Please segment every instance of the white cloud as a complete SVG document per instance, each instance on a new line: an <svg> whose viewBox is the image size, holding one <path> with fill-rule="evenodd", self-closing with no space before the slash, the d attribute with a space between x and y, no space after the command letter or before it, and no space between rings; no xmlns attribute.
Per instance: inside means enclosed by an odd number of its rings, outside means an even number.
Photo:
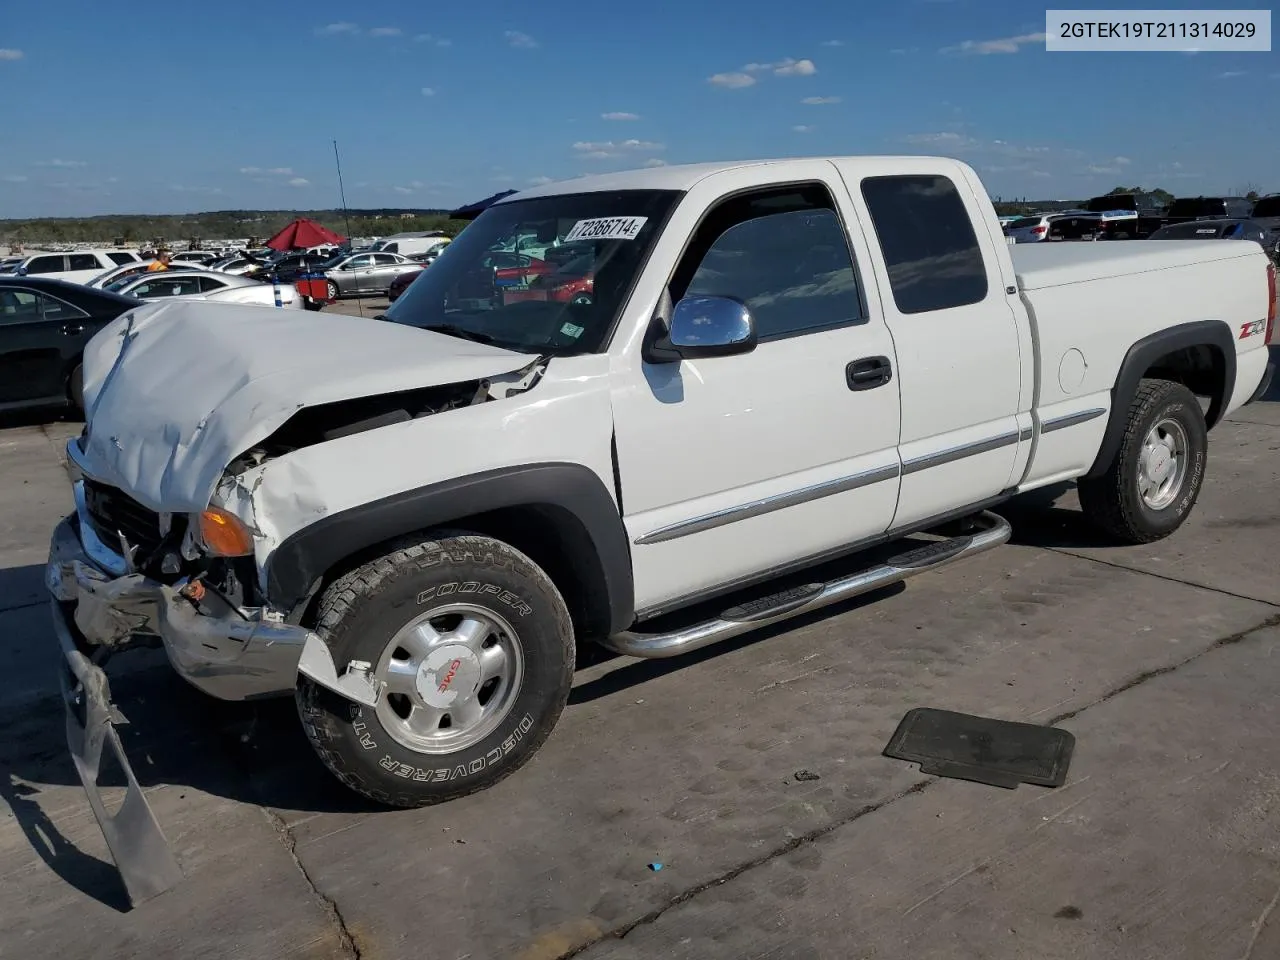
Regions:
<svg viewBox="0 0 1280 960"><path fill-rule="evenodd" d="M797 60L789 57L776 62L764 63L749 63L741 69L748 74L756 74L770 72L779 76L808 76L816 73L816 67L812 60L806 59Z"/></svg>
<svg viewBox="0 0 1280 960"><path fill-rule="evenodd" d="M22 183L27 182L28 177L21 175L7 175L0 179L7 183Z"/></svg>
<svg viewBox="0 0 1280 960"><path fill-rule="evenodd" d="M909 48L896 48L890 49L889 53L892 55L905 55L919 53L919 47L911 47Z"/></svg>
<svg viewBox="0 0 1280 960"><path fill-rule="evenodd" d="M836 39L824 41L819 45L825 47L840 47L844 46L844 41Z"/></svg>
<svg viewBox="0 0 1280 960"><path fill-rule="evenodd" d="M86 167L87 163L83 161L61 159L56 158L45 161L36 161L34 166L65 169Z"/></svg>
<svg viewBox="0 0 1280 960"><path fill-rule="evenodd" d="M359 33L359 28L357 24L348 22L336 22L327 24L323 27L316 28L316 33L320 35L334 36L335 35L353 35Z"/></svg>
<svg viewBox="0 0 1280 960"><path fill-rule="evenodd" d="M410 182L409 186L414 190L421 189L425 186L422 182L414 180Z"/></svg>
<svg viewBox="0 0 1280 960"><path fill-rule="evenodd" d="M436 89L429 87L422 87L420 92L422 96L427 97L431 97L436 95Z"/></svg>
<svg viewBox="0 0 1280 960"><path fill-rule="evenodd" d="M755 77L743 72L716 73L707 79L710 84L727 89L738 89L748 87L757 83Z"/></svg>
<svg viewBox="0 0 1280 960"><path fill-rule="evenodd" d="M643 165L644 167L649 168L661 167L667 165L666 161L660 158L654 158L646 159Z"/></svg>
<svg viewBox="0 0 1280 960"><path fill-rule="evenodd" d="M412 188L404 186L394 186L393 189L396 193L403 194L410 194L414 192Z"/></svg>
<svg viewBox="0 0 1280 960"><path fill-rule="evenodd" d="M196 186L177 184L170 184L169 189L174 192L195 193L212 194L219 195L223 193L222 189L218 187ZM66 184L55 184L52 186L66 187Z"/></svg>
<svg viewBox="0 0 1280 960"><path fill-rule="evenodd" d="M640 119L639 115L631 112L615 111L601 114L601 118L605 120L616 121L635 121Z"/></svg>
<svg viewBox="0 0 1280 960"><path fill-rule="evenodd" d="M1095 164L1091 164L1086 167L1086 172L1093 175L1117 175L1122 172L1119 166L1107 166Z"/></svg>
<svg viewBox="0 0 1280 960"><path fill-rule="evenodd" d="M665 148L663 144L635 139L629 139L620 141L579 141L572 144L572 148L580 159L607 159L636 153L661 151Z"/></svg>
<svg viewBox="0 0 1280 960"><path fill-rule="evenodd" d="M1117 166L1127 166L1132 162L1129 158L1122 156L1115 156L1111 162Z"/></svg>
<svg viewBox="0 0 1280 960"><path fill-rule="evenodd" d="M841 97L837 96L810 96L802 99L800 103L808 105L820 105L833 104L841 102Z"/></svg>
<svg viewBox="0 0 1280 960"><path fill-rule="evenodd" d="M808 59L792 60L788 59L775 66L773 72L779 76L810 76L817 72L813 61Z"/></svg>
<svg viewBox="0 0 1280 960"><path fill-rule="evenodd" d="M1247 75L1245 71L1227 71L1218 74L1217 79L1231 79Z"/></svg>
<svg viewBox="0 0 1280 960"><path fill-rule="evenodd" d="M513 178L509 175L499 175L492 177L493 182L500 183L507 183L512 182Z"/></svg>
<svg viewBox="0 0 1280 960"><path fill-rule="evenodd" d="M1033 177L1042 179L1047 178L1052 178L1052 174L1046 171L1038 170L1032 170L1029 174Z"/></svg>
<svg viewBox="0 0 1280 960"><path fill-rule="evenodd" d="M950 131L943 132L912 134L903 138L906 142L917 145L934 145L943 146L953 149L977 145L977 141L965 135ZM995 141L996 144L1003 144L1003 141Z"/></svg>
<svg viewBox="0 0 1280 960"><path fill-rule="evenodd" d="M527 34L519 31L509 30L504 32L504 36L509 46L516 48L535 48L539 46L538 42L534 38Z"/></svg>
<svg viewBox="0 0 1280 960"><path fill-rule="evenodd" d="M1045 42L1046 34L1041 32L1020 35L1011 37L980 41L966 40L957 45L943 48L940 52L973 55L1008 54L1017 53L1022 46Z"/></svg>
<svg viewBox="0 0 1280 960"><path fill-rule="evenodd" d="M0 61L16 61L24 58L24 54L22 50L10 48L0 48Z"/></svg>
<svg viewBox="0 0 1280 960"><path fill-rule="evenodd" d="M241 174L252 176L264 175L283 176L293 176L294 170L290 167L285 167L263 168L256 166L245 166L238 169Z"/></svg>
<svg viewBox="0 0 1280 960"><path fill-rule="evenodd" d="M553 178L545 176L536 176L528 179L529 184L537 186L548 184L554 182Z"/></svg>
<svg viewBox="0 0 1280 960"><path fill-rule="evenodd" d="M297 188L301 188L310 186L310 181L305 178L299 177L295 177L287 181L289 186Z"/></svg>
<svg viewBox="0 0 1280 960"><path fill-rule="evenodd" d="M397 37L402 35L402 31L399 27L389 26L371 28L368 36L376 38Z"/></svg>
<svg viewBox="0 0 1280 960"><path fill-rule="evenodd" d="M451 46L452 41L448 39L437 37L428 33L417 34L413 38L414 42L423 43L431 43L436 46L443 47Z"/></svg>
<svg viewBox="0 0 1280 960"><path fill-rule="evenodd" d="M792 127L792 131L799 133L807 133L812 132L815 128L810 125L796 125Z"/></svg>

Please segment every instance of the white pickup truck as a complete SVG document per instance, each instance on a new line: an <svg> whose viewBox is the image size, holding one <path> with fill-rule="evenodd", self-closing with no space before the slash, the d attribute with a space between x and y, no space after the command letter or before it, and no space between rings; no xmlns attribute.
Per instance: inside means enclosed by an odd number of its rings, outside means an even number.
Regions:
<svg viewBox="0 0 1280 960"><path fill-rule="evenodd" d="M1255 243L1007 244L975 171L950 159L851 157L665 167L575 180L522 192L485 210L384 316L375 320L178 302L140 307L101 331L84 354L85 433L68 445L77 509L53 534L47 580L63 653L71 748L113 853L136 899L163 889L180 875L136 782L114 819L102 807L95 778L104 744L122 756L101 658L142 643L162 644L178 674L224 700L295 694L303 725L322 761L350 788L390 805L416 806L489 787L528 761L554 727L569 694L577 645L593 641L631 657L669 657L948 564L1005 542L1011 528L989 509L1016 493L1075 478L1086 518L1125 543L1156 541L1184 522L1204 482L1208 428L1266 390L1275 310L1275 270ZM495 260L491 252L523 234L578 247L571 262ZM925 532L886 561L858 561L864 549ZM839 557L843 573L810 572Z"/></svg>

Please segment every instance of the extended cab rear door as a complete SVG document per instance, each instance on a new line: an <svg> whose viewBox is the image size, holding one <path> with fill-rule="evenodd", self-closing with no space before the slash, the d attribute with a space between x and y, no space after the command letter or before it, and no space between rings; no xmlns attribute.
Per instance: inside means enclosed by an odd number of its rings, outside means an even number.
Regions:
<svg viewBox="0 0 1280 960"><path fill-rule="evenodd" d="M870 265L876 276L882 314L897 354L902 416L900 447L903 469L901 492L892 526L908 526L992 499L1010 486L1031 439L1029 414L1021 423L1018 410L1029 407L1033 363L1011 275L1003 274L1006 253L986 226L987 211L958 166L934 160L855 158L835 161L848 186L854 206L876 249Z"/></svg>
<svg viewBox="0 0 1280 960"><path fill-rule="evenodd" d="M870 252L832 163L817 160L745 166L708 175L686 194L657 242L633 302L642 299L648 314L666 291L673 303L686 295L733 296L745 302L755 321L760 343L751 353L677 362L645 362L640 328L630 331L630 342L610 352L620 499L632 549L637 609L645 615L732 584L772 575L785 567L878 536L888 528L897 502L899 408L895 353L867 275Z"/></svg>

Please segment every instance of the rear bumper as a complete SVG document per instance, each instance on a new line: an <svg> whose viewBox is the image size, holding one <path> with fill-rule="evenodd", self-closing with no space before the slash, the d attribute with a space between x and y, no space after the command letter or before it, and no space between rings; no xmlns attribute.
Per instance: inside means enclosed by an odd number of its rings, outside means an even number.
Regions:
<svg viewBox="0 0 1280 960"><path fill-rule="evenodd" d="M1254 392L1246 402L1246 404L1252 403L1261 399L1269 390L1273 379L1275 368L1275 363L1267 363L1263 373L1262 379Z"/></svg>

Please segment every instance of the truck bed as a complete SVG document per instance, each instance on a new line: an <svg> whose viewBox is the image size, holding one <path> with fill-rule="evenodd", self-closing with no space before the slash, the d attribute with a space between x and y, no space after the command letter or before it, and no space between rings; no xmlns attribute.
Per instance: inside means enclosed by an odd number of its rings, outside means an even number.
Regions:
<svg viewBox="0 0 1280 960"><path fill-rule="evenodd" d="M1193 241L1140 241L1046 242L1031 244L1015 244L1009 248L1020 289L1026 291L1180 267L1202 265L1207 262L1232 260L1256 254L1258 248L1254 244L1219 240Z"/></svg>

